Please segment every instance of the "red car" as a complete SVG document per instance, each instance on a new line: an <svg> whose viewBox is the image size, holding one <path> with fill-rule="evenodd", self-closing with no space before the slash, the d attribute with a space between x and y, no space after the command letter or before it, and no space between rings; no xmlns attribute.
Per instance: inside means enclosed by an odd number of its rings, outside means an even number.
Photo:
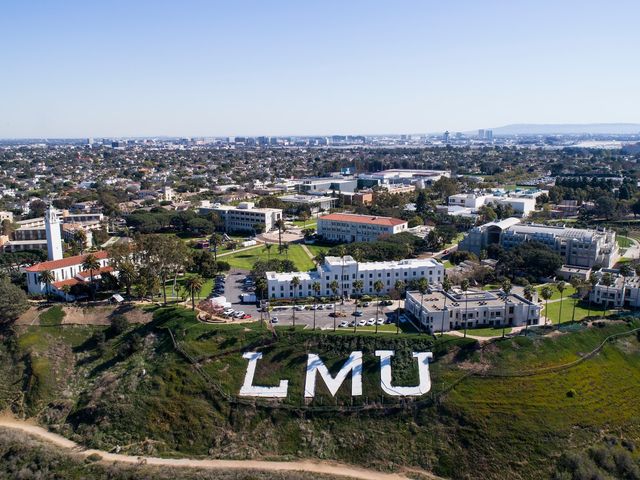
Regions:
<svg viewBox="0 0 640 480"><path fill-rule="evenodd" d="M246 314L241 317L243 319L249 319L253 317L250 314Z"/></svg>

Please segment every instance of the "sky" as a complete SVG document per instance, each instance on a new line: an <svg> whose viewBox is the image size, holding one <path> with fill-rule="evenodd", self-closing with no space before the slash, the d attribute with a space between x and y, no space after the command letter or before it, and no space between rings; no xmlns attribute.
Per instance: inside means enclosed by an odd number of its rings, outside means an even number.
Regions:
<svg viewBox="0 0 640 480"><path fill-rule="evenodd" d="M285 1L105 0L101 1L3 0L0 12L0 138L162 136L305 135L414 133L473 130L515 123L577 123L640 122L640 27L640 3L636 0L505 0L395 1L359 0Z"/></svg>

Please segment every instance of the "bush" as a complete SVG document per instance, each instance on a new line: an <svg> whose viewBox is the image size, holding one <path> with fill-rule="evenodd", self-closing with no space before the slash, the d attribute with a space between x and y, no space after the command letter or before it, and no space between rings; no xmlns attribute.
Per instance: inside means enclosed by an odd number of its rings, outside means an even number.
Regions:
<svg viewBox="0 0 640 480"><path fill-rule="evenodd" d="M576 391L573 389L569 389L571 390L567 391L566 396L569 398L574 398L576 395Z"/></svg>
<svg viewBox="0 0 640 480"><path fill-rule="evenodd" d="M111 319L111 323L110 327L111 333L115 336L122 334L129 327L129 323L127 319L122 315L114 315Z"/></svg>

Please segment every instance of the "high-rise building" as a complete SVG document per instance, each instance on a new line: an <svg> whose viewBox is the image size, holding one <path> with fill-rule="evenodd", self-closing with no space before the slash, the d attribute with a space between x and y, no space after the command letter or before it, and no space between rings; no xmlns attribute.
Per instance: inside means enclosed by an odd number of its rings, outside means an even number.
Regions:
<svg viewBox="0 0 640 480"><path fill-rule="evenodd" d="M479 139L484 139L485 137L485 130L483 129L479 129L478 131L478 135L477 135Z"/></svg>
<svg viewBox="0 0 640 480"><path fill-rule="evenodd" d="M449 131L445 131L443 135L443 140L445 143L449 143L450 138L450 134Z"/></svg>
<svg viewBox="0 0 640 480"><path fill-rule="evenodd" d="M486 130L485 133L485 139L491 141L493 140L493 134L492 130Z"/></svg>

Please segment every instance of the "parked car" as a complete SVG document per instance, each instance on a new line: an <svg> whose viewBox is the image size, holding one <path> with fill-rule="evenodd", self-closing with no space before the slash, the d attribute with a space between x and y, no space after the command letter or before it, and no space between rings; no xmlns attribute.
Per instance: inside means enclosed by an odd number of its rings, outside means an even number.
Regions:
<svg viewBox="0 0 640 480"><path fill-rule="evenodd" d="M389 306L393 305L393 301L391 300L384 300L380 302L381 307L382 306Z"/></svg>
<svg viewBox="0 0 640 480"><path fill-rule="evenodd" d="M364 307L368 307L370 306L370 302L366 301L368 302L363 302L362 305Z"/></svg>
<svg viewBox="0 0 640 480"><path fill-rule="evenodd" d="M239 311L234 314L235 319L236 318L243 318L241 317L245 315L245 312L243 311Z"/></svg>
<svg viewBox="0 0 640 480"><path fill-rule="evenodd" d="M356 311L352 313L354 314L351 314L357 317L363 316L363 312L359 310Z"/></svg>
<svg viewBox="0 0 640 480"><path fill-rule="evenodd" d="M376 322L375 318L371 318L365 323L370 326L374 326Z"/></svg>
<svg viewBox="0 0 640 480"><path fill-rule="evenodd" d="M362 319L358 321L358 326L363 327L361 326L365 326L367 325L367 321L364 319Z"/></svg>
<svg viewBox="0 0 640 480"><path fill-rule="evenodd" d="M303 305L298 305L294 306L294 308L296 311L303 311L305 310L305 306Z"/></svg>
<svg viewBox="0 0 640 480"><path fill-rule="evenodd" d="M245 314L240 318L243 319L249 319L253 317L249 314Z"/></svg>
<svg viewBox="0 0 640 480"><path fill-rule="evenodd" d="M324 310L325 306L322 304L318 304L317 306L317 310Z"/></svg>
<svg viewBox="0 0 640 480"><path fill-rule="evenodd" d="M385 320L381 318L379 318L376 323L379 325L383 325L385 322Z"/></svg>
<svg viewBox="0 0 640 480"><path fill-rule="evenodd" d="M349 326L349 325L346 321L342 321L338 326L338 327L343 328L345 328Z"/></svg>
<svg viewBox="0 0 640 480"><path fill-rule="evenodd" d="M271 323L274 324L280 323L279 322L279 320L277 316L275 316L271 318Z"/></svg>

